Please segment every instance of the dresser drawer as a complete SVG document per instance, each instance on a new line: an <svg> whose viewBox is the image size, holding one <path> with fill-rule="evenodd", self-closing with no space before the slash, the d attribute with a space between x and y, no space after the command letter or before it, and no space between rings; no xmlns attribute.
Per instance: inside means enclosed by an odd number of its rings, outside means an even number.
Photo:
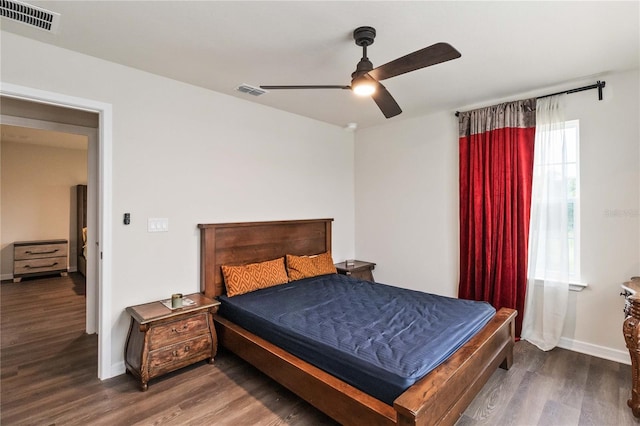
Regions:
<svg viewBox="0 0 640 426"><path fill-rule="evenodd" d="M149 349L153 350L179 342L185 339L201 333L209 333L209 326L207 312L203 312L187 318L152 327L149 331Z"/></svg>
<svg viewBox="0 0 640 426"><path fill-rule="evenodd" d="M211 358L212 354L213 343L210 334L205 334L198 337L150 352L148 365L149 371L149 376L152 377L189 365L199 359Z"/></svg>
<svg viewBox="0 0 640 426"><path fill-rule="evenodd" d="M50 258L45 258L26 260L19 260L14 262L14 276L19 275L36 273L64 271L67 271L67 257L52 257Z"/></svg>
<svg viewBox="0 0 640 426"><path fill-rule="evenodd" d="M57 243L53 244L45 244L23 245L16 245L14 248L14 260L24 260L46 258L66 258L68 249L68 244L64 243ZM66 268L66 262L64 267Z"/></svg>

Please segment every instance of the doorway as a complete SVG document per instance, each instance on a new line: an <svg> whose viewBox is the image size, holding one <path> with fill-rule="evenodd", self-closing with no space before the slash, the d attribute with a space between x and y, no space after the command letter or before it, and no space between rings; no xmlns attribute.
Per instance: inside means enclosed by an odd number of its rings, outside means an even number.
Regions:
<svg viewBox="0 0 640 426"><path fill-rule="evenodd" d="M79 126L17 116L26 114L21 109L29 109L29 115L46 118L47 114L35 104L22 101L18 103L3 98L1 124L3 149L10 149L3 153L3 215L2 249L3 280L11 274L13 259L13 242L20 240L38 240L64 237L67 242L70 273L79 268L80 260L87 259L87 268L82 274L86 283L85 331L89 334L96 334L98 321L96 255L97 210L96 181L97 155L97 116L94 117L95 127ZM86 200L86 218L87 238L83 241L78 222L77 184L87 184L89 195ZM69 109L57 108L55 112L58 120L72 122Z"/></svg>
<svg viewBox="0 0 640 426"><path fill-rule="evenodd" d="M98 378L105 379L119 374L117 369L111 363L111 246L112 242L111 225L111 209L112 205L111 190L111 178L112 158L111 154L112 108L110 104L16 85L3 83L0 89L0 94L4 97L29 102L38 105L54 106L69 111L83 111L97 114L99 125L88 134L90 147L94 147L94 167L89 166L89 170L93 175L88 177L88 182L94 181L94 202L88 199L88 205L95 206L96 225L95 242L92 246L95 254L91 258L96 260L93 265L95 278L92 301L89 300L89 284L87 280L87 332L93 331L98 333ZM7 124L22 126L38 125L33 118L14 118L16 121ZM57 126L74 126L72 125L56 123ZM85 130L74 128L72 133ZM91 318L94 326L88 323ZM87 276L89 273L89 265L87 265ZM2 116L3 124L6 117ZM94 314L89 314L90 309Z"/></svg>

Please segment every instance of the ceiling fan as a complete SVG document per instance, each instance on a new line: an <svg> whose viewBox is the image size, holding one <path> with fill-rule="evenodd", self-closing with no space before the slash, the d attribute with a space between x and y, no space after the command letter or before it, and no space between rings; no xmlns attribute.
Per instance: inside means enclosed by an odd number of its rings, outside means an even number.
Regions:
<svg viewBox="0 0 640 426"><path fill-rule="evenodd" d="M387 90L379 81L387 79L433 65L461 57L460 53L448 43L437 43L394 60L378 67L374 68L367 56L367 47L373 44L377 31L372 27L363 26L354 30L353 35L356 45L361 46L363 50L362 58L357 65L356 69L351 75L352 79L350 85L261 85L260 88L268 90L293 89L349 89L359 95L365 96L370 95L386 118L390 118L402 113L401 109L395 100Z"/></svg>

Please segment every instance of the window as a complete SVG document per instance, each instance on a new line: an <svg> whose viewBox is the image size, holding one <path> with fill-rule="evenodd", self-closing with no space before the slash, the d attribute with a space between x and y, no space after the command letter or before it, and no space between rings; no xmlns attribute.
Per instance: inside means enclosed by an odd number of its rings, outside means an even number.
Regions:
<svg viewBox="0 0 640 426"><path fill-rule="evenodd" d="M565 132L564 137L566 148L566 156L565 167L567 171L567 198L568 202L567 215L568 224L567 229L567 234L569 253L569 275L573 282L580 279L580 196L579 163L579 124L578 120L565 122Z"/></svg>
<svg viewBox="0 0 640 426"><path fill-rule="evenodd" d="M541 156L536 155L536 161L534 165L534 191L532 203L536 202L540 204L540 210L546 210L547 214L538 230L531 230L539 233L540 243L546 250L546 254L536 256L535 277L541 279L560 279L565 274L564 265L568 264L568 279L572 282L578 282L580 278L580 189L579 156L579 121L567 121L561 128L544 130L550 134L545 135L550 141L547 152Z"/></svg>

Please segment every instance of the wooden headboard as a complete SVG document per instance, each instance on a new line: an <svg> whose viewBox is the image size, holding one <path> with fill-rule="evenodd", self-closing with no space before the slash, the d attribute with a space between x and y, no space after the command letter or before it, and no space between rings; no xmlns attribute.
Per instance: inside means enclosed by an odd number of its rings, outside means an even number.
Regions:
<svg viewBox="0 0 640 426"><path fill-rule="evenodd" d="M259 262L282 257L287 254L300 255L311 255L326 252L331 252L331 226L333 219L314 219L310 220L298 220L236 223L208 224L199 224L201 235L201 288L206 297L214 297L225 293L224 284L220 265L235 265Z"/></svg>

